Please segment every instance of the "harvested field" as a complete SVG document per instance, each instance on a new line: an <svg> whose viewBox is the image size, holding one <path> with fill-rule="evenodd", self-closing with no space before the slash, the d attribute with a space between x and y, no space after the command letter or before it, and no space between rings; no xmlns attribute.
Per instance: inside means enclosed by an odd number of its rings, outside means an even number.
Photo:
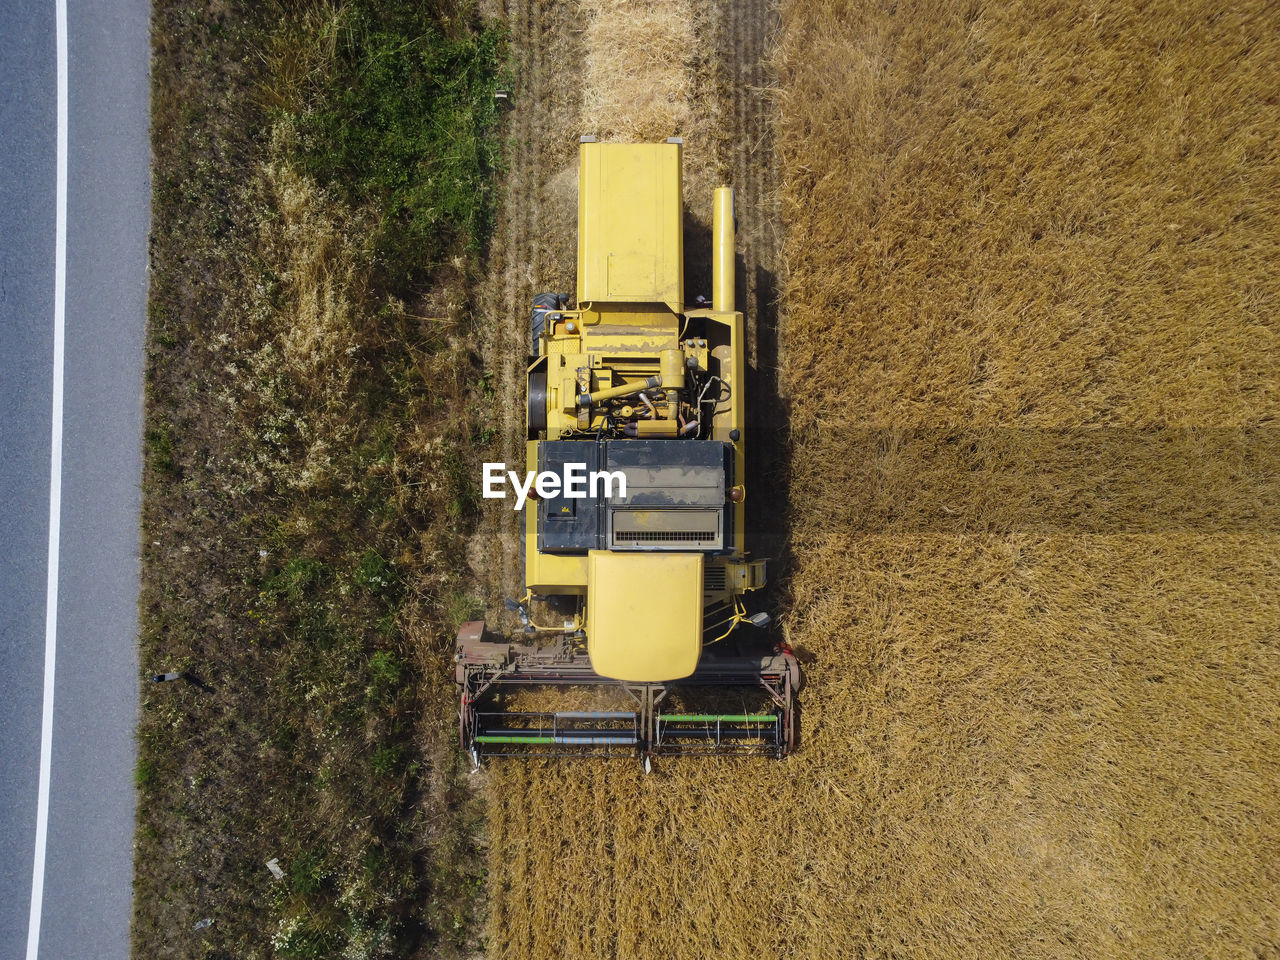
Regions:
<svg viewBox="0 0 1280 960"><path fill-rule="evenodd" d="M494 764L486 774L492 957L1280 957L1280 453L1273 420L1280 380L1275 317L1280 306L1280 123L1277 116L1280 15L1272 5L1114 3L1090 12L1060 4L784 2L776 50L776 100L765 95L769 5L688 2L698 40L690 74L710 78L692 112L714 111L728 137L689 142L689 157L737 185L747 267L739 295L757 320L752 442L766 453L752 492L770 551L787 559L777 606L808 671L801 752L784 762L667 762L646 778L633 764ZM551 288L572 278L572 242L526 257L517 231L502 255L525 283ZM513 206L512 193L563 175L578 128L557 130L560 166L512 167L506 217L573 216ZM537 102L595 103L573 56L540 74ZM769 185L781 185L784 314L777 326L769 298L776 280ZM511 328L490 349L523 334L523 303L490 304ZM513 43L526 47L530 5L512 0ZM512 589L519 571L510 538L497 591ZM539 16L574 18L571 5L533 5Z"/></svg>

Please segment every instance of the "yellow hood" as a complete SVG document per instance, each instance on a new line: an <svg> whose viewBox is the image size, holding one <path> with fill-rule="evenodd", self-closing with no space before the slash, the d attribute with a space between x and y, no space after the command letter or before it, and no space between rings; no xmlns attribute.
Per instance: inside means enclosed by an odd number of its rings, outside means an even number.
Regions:
<svg viewBox="0 0 1280 960"><path fill-rule="evenodd" d="M632 682L661 682L690 676L696 668L701 649L702 625L703 554L691 553L590 551L588 557L587 620L588 652L594 671L604 677Z"/></svg>

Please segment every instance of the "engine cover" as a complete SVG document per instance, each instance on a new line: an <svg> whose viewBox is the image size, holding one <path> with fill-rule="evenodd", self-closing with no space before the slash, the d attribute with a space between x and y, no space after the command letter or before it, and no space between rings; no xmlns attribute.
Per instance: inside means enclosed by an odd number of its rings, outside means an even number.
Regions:
<svg viewBox="0 0 1280 960"><path fill-rule="evenodd" d="M723 442L690 439L676 440L613 439L598 441L564 440L539 443L538 470L563 474L567 464L581 465L588 476L597 473L614 475L612 485L587 483L585 497L569 497L564 493L538 502L538 549L545 552L578 553L590 550L724 552L732 542L732 512L725 493L733 484L732 445ZM625 477L625 495L621 495L617 475Z"/></svg>

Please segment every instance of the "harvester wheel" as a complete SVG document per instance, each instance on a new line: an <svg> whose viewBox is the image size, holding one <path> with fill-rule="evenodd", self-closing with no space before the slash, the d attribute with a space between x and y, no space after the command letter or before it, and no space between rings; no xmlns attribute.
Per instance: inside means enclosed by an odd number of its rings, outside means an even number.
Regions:
<svg viewBox="0 0 1280 960"><path fill-rule="evenodd" d="M542 368L531 373L528 378L527 403L527 425L529 439L537 439L540 432L547 429L547 374L543 363Z"/></svg>
<svg viewBox="0 0 1280 960"><path fill-rule="evenodd" d="M561 295L554 293L541 293L534 296L531 320L531 343L530 356L535 357L540 356L540 342L547 325L546 323L547 311L554 312L562 307Z"/></svg>

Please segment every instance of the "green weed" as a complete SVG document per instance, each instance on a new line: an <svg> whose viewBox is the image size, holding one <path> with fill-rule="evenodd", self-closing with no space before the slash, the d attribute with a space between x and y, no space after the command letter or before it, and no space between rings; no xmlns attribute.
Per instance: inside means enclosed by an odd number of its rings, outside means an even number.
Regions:
<svg viewBox="0 0 1280 960"><path fill-rule="evenodd" d="M135 785L139 788L144 788L148 786L155 780L156 772L156 767L154 762L147 757L141 756L138 760L135 769L134 777Z"/></svg>
<svg viewBox="0 0 1280 960"><path fill-rule="evenodd" d="M384 650L376 652L368 660L369 684L366 689L367 698L375 701L387 699L393 696L401 685L404 674L404 665L393 653Z"/></svg>
<svg viewBox="0 0 1280 960"><path fill-rule="evenodd" d="M155 419L145 433L145 448L147 461L152 470L161 475L172 475L177 473L177 462L175 458L175 445L172 426L167 420Z"/></svg>
<svg viewBox="0 0 1280 960"><path fill-rule="evenodd" d="M497 116L493 95L502 40L497 29L450 30L423 17L417 3L355 0L342 7L335 20L333 54L310 79L301 108L290 116L297 129L302 168L355 202L372 197L382 214L375 247L384 279L392 288L416 284L442 263L455 240L477 251L489 234L494 203L489 180L500 159L491 132Z"/></svg>

